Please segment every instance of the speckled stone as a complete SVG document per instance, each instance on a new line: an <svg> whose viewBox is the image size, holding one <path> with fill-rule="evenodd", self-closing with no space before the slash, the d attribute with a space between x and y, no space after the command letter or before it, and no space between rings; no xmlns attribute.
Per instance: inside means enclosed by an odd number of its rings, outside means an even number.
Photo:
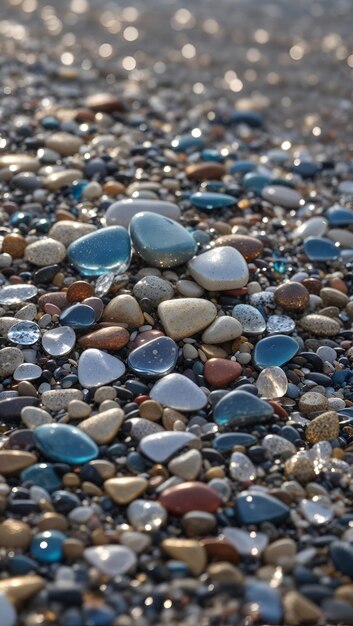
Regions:
<svg viewBox="0 0 353 626"><path fill-rule="evenodd" d="M215 247L229 246L234 248L240 252L247 262L252 262L261 255L264 246L262 242L254 237L243 235L234 234L230 234L219 237L215 240Z"/></svg>
<svg viewBox="0 0 353 626"><path fill-rule="evenodd" d="M306 307L309 303L310 295L308 291L300 282L291 281L278 286L274 293L274 298L277 305L278 306L285 310L300 310Z"/></svg>
<svg viewBox="0 0 353 626"><path fill-rule="evenodd" d="M53 419L50 414L46 411L38 407L27 406L22 408L21 413L21 418L23 422L27 428L33 429L42 424L49 423L53 421Z"/></svg>
<svg viewBox="0 0 353 626"><path fill-rule="evenodd" d="M300 397L299 402L299 410L304 413L309 413L321 411L325 411L328 407L328 402L327 398L320 393L316 392L306 392Z"/></svg>
<svg viewBox="0 0 353 626"><path fill-rule="evenodd" d="M193 279L205 289L211 291L218 291L235 289L245 286L249 279L249 273L248 268L243 256L236 249L229 246L223 246L206 251L200 255L193 258L188 264L188 269Z"/></svg>
<svg viewBox="0 0 353 626"><path fill-rule="evenodd" d="M340 333L341 327L338 321L329 317L323 315L317 314L310 314L301 318L300 323L303 329L317 336L326 337L333 337Z"/></svg>
<svg viewBox="0 0 353 626"><path fill-rule="evenodd" d="M175 340L178 340L186 337L190 337L204 329L210 325L216 317L217 310L214 304L207 300L196 298L181 298L166 301L161 303L158 307L158 313L166 333L170 337Z"/></svg>
<svg viewBox="0 0 353 626"><path fill-rule="evenodd" d="M113 408L89 417L77 426L99 445L106 444L113 440L120 429L125 417L123 410L119 408Z"/></svg>
<svg viewBox="0 0 353 626"><path fill-rule="evenodd" d="M88 234L96 231L96 226L82 222L73 221L69 220L60 220L54 224L51 228L49 232L49 237L58 241L62 243L66 248L74 241Z"/></svg>
<svg viewBox="0 0 353 626"><path fill-rule="evenodd" d="M25 259L31 263L39 267L42 267L53 264L60 263L66 258L66 248L62 243L52 238L46 237L45 239L41 239L28 245L25 251Z"/></svg>
<svg viewBox="0 0 353 626"><path fill-rule="evenodd" d="M24 362L24 357L22 351L17 348L13 347L8 347L0 349L0 376L5 377L11 375L15 371L18 366Z"/></svg>
<svg viewBox="0 0 353 626"><path fill-rule="evenodd" d="M151 302L152 306L156 307L163 301L172 299L174 295L174 289L171 283L157 276L146 276L137 282L133 289L133 294L138 301L146 298Z"/></svg>
<svg viewBox="0 0 353 626"><path fill-rule="evenodd" d="M286 454L292 455L296 453L296 447L292 442L285 438L275 434L267 434L262 441L262 445L265 449L267 454L271 458L275 456L288 455Z"/></svg>
<svg viewBox="0 0 353 626"><path fill-rule="evenodd" d="M285 473L287 478L296 480L303 484L305 484L315 479L315 471L313 462L306 452L300 451L287 460L285 467Z"/></svg>
<svg viewBox="0 0 353 626"><path fill-rule="evenodd" d="M246 304L239 304L235 305L232 311L232 317L236 319L241 325L243 334L248 335L248 334L253 335L261 334L265 331L266 327L266 322L263 316L259 310L254 306Z"/></svg>
<svg viewBox="0 0 353 626"><path fill-rule="evenodd" d="M339 426L339 417L335 411L328 411L313 419L308 425L305 430L305 436L308 441L313 444L321 441L334 439L338 437L340 429Z"/></svg>
<svg viewBox="0 0 353 626"><path fill-rule="evenodd" d="M50 411L59 411L63 409L67 409L68 403L74 399L78 400L82 400L83 396L81 391L76 389L56 389L43 392L42 396L42 400L44 407Z"/></svg>

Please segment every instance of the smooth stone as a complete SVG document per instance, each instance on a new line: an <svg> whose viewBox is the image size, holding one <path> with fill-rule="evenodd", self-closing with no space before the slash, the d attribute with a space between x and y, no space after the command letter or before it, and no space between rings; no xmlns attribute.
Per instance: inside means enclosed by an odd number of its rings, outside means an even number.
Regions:
<svg viewBox="0 0 353 626"><path fill-rule="evenodd" d="M60 220L53 225L50 230L48 234L51 238L56 240L62 243L67 248L70 244L84 236L96 231L96 226L82 222L75 221L69 220Z"/></svg>
<svg viewBox="0 0 353 626"><path fill-rule="evenodd" d="M113 440L120 429L125 417L123 410L119 408L112 408L87 418L79 424L78 428L85 433L99 445L106 444Z"/></svg>
<svg viewBox="0 0 353 626"><path fill-rule="evenodd" d="M125 373L125 365L121 360L105 352L94 348L90 348L85 350L81 355L78 362L78 376L80 384L86 388L100 387L118 379Z"/></svg>
<svg viewBox="0 0 353 626"><path fill-rule="evenodd" d="M277 287L274 293L275 304L285 310L290 310L294 311L301 310L309 305L310 299L310 295L305 286L298 282L294 281L290 281Z"/></svg>
<svg viewBox="0 0 353 626"><path fill-rule="evenodd" d="M184 152L196 151L204 147L204 139L201 137L195 137L190 133L188 134L184 134L176 137L172 140L171 145L172 149L177 153Z"/></svg>
<svg viewBox="0 0 353 626"><path fill-rule="evenodd" d="M300 319L300 323L303 329L317 336L326 337L333 337L339 334L341 330L341 326L337 320L326 316L314 313L305 316Z"/></svg>
<svg viewBox="0 0 353 626"><path fill-rule="evenodd" d="M158 307L158 314L167 335L176 340L182 339L186 337L190 337L209 326L214 320L217 314L217 310L214 304L207 300L196 298L181 298L162 302Z"/></svg>
<svg viewBox="0 0 353 626"><path fill-rule="evenodd" d="M193 281L185 279L182 279L177 281L175 286L178 293L183 296L189 298L197 298L201 297L204 293L204 289L199 285Z"/></svg>
<svg viewBox="0 0 353 626"><path fill-rule="evenodd" d="M319 216L316 216L304 221L293 231L292 235L293 239L299 239L304 240L308 237L319 237L323 236L327 232L328 224L327 220L323 217Z"/></svg>
<svg viewBox="0 0 353 626"><path fill-rule="evenodd" d="M234 340L242 334L242 326L240 322L234 318L229 316L222 316L216 318L208 328L203 333L201 339L202 342L208 344L218 344Z"/></svg>
<svg viewBox="0 0 353 626"><path fill-rule="evenodd" d="M136 417L134 418L130 418L125 424L130 427L130 433L129 433L134 441L139 442L144 438L148 436L157 434L163 431L163 427L162 426L147 419L144 419L140 417Z"/></svg>
<svg viewBox="0 0 353 626"><path fill-rule="evenodd" d="M77 181L82 179L83 175L81 170L73 168L69 168L64 170L53 172L46 176L43 183L45 188L49 189L51 191L56 191L73 183Z"/></svg>
<svg viewBox="0 0 353 626"><path fill-rule="evenodd" d="M29 574L26 576L15 576L1 580L0 581L0 593L5 594L12 604L22 606L23 602L27 601L38 594L43 588L45 584L45 580L41 577L33 574ZM0 612L2 619L4 615L0 604Z"/></svg>
<svg viewBox="0 0 353 626"><path fill-rule="evenodd" d="M281 595L277 589L264 582L254 580L245 587L245 601L250 605L256 602L260 623L265 624L278 625L282 624L283 611Z"/></svg>
<svg viewBox="0 0 353 626"><path fill-rule="evenodd" d="M288 386L287 378L283 370L280 367L275 366L266 368L260 372L255 384L259 391L260 396L265 399L273 399L282 397L286 394Z"/></svg>
<svg viewBox="0 0 353 626"><path fill-rule="evenodd" d="M195 481L191 481L182 483L164 490L161 495L159 500L161 505L171 514L177 516L181 516L191 511L202 511L210 513L215 513L221 504L221 499L215 490L203 483Z"/></svg>
<svg viewBox="0 0 353 626"><path fill-rule="evenodd" d="M229 246L235 248L244 257L247 262L253 261L261 255L264 246L262 242L254 237L249 236L245 235L233 234L228 234L217 238L215 241L215 247L225 246Z"/></svg>
<svg viewBox="0 0 353 626"><path fill-rule="evenodd" d="M110 93L106 93L97 93L90 95L85 98L84 104L87 109L90 109L94 112L101 112L108 113L119 112L124 111L125 108L123 102L114 95Z"/></svg>
<svg viewBox="0 0 353 626"><path fill-rule="evenodd" d="M263 533L253 531L250 533L242 529L231 527L225 527L223 530L223 534L228 541L233 544L240 555L246 557L252 557L259 558L262 553L265 549L268 543L269 539L267 535Z"/></svg>
<svg viewBox="0 0 353 626"><path fill-rule="evenodd" d="M126 574L135 568L137 561L135 553L129 547L118 545L108 545L87 547L84 551L84 557L89 564L97 569L99 573L110 578Z"/></svg>
<svg viewBox="0 0 353 626"><path fill-rule="evenodd" d="M0 337L4 337L8 336L8 333L12 327L13 326L18 323L18 319L14 317L10 317L4 316L0 318Z"/></svg>
<svg viewBox="0 0 353 626"><path fill-rule="evenodd" d="M14 397L6 398L0 401L0 417L5 423L9 421L15 420L16 421L20 418L22 409L27 406L36 406L39 402L38 398L33 396L16 396Z"/></svg>
<svg viewBox="0 0 353 626"><path fill-rule="evenodd" d="M246 525L258 525L264 522L281 523L288 519L290 512L290 508L278 499L264 493L258 493L254 491L246 491L236 496L235 501L235 510L238 523Z"/></svg>
<svg viewBox="0 0 353 626"><path fill-rule="evenodd" d="M219 180L226 174L226 170L225 165L219 163L206 161L202 162L192 163L187 166L185 171L188 178L192 180L200 181L211 180Z"/></svg>
<svg viewBox="0 0 353 626"><path fill-rule="evenodd" d="M321 526L330 522L331 522L334 516L334 510L332 506L325 501L321 500L319 496L315 496L314 499L304 499L300 501L299 507L301 512L304 516L307 521L314 526Z"/></svg>
<svg viewBox="0 0 353 626"><path fill-rule="evenodd" d="M38 291L37 287L33 285L21 284L16 285L10 285L2 286L0 292L0 305L8 305L20 303L20 302L29 300L37 295Z"/></svg>
<svg viewBox="0 0 353 626"><path fill-rule="evenodd" d="M19 520L7 519L0 524L0 546L9 549L17 549L26 550L31 542L32 536L32 532L29 525ZM1 592L1 585L0 590Z"/></svg>
<svg viewBox="0 0 353 626"><path fill-rule="evenodd" d="M135 215L131 220L129 228L131 239L136 253L147 263L153 267L165 268L169 268L177 266L187 262L192 258L196 251L197 247L195 240L189 232L177 222L166 217L147 212L142 212Z"/></svg>
<svg viewBox="0 0 353 626"><path fill-rule="evenodd" d="M145 276L134 285L133 292L134 297L139 301L146 298L150 301L153 307L157 307L163 301L172 299L174 295L174 289L171 283L157 276Z"/></svg>
<svg viewBox="0 0 353 626"><path fill-rule="evenodd" d="M172 372L176 364L178 357L178 348L174 340L169 337L159 337L141 346L130 352L127 363L129 368L135 373L142 376L150 378L164 376Z"/></svg>
<svg viewBox="0 0 353 626"><path fill-rule="evenodd" d="M84 348L94 348L106 350L119 350L129 343L130 336L128 332L125 328L117 326L113 326L111 327L101 328L79 338L78 345Z"/></svg>
<svg viewBox="0 0 353 626"><path fill-rule="evenodd" d="M340 248L336 245L329 239L321 237L310 237L304 240L304 249L305 253L309 260L314 261L329 261L338 259L340 255Z"/></svg>
<svg viewBox="0 0 353 626"><path fill-rule="evenodd" d="M196 192L190 196L190 201L192 205L203 210L209 211L216 209L221 209L227 207L232 206L236 203L236 199L232 196L225 194L221 193L209 192Z"/></svg>
<svg viewBox="0 0 353 626"><path fill-rule="evenodd" d="M128 269L131 259L131 247L129 235L125 228L118 226L110 226L88 234L71 243L68 249L68 259L84 276L97 276L112 271L118 273L123 273Z"/></svg>
<svg viewBox="0 0 353 626"><path fill-rule="evenodd" d="M296 327L294 320L288 316L284 315L270 315L267 320L266 329L267 333L272 335L275 334L289 334L293 333Z"/></svg>
<svg viewBox="0 0 353 626"><path fill-rule="evenodd" d="M292 539L285 537L286 538L279 539L270 544L266 549L264 553L264 560L266 564L281 565L286 563L288 559L294 559L297 552L297 547L296 542Z"/></svg>
<svg viewBox="0 0 353 626"><path fill-rule="evenodd" d="M302 199L301 195L295 190L285 186L281 185L268 185L263 188L261 194L263 199L275 205L278 205L290 209L297 209L300 205Z"/></svg>
<svg viewBox="0 0 353 626"><path fill-rule="evenodd" d="M19 321L12 325L7 334L8 339L13 343L21 345L32 345L38 341L40 337L40 330L39 326L35 323L27 320L22 320L24 321Z"/></svg>
<svg viewBox="0 0 353 626"><path fill-rule="evenodd" d="M167 510L157 502L152 500L147 500L139 499L134 501L128 506L127 513L127 519L133 527L139 531L157 531L167 520Z"/></svg>
<svg viewBox="0 0 353 626"><path fill-rule="evenodd" d="M115 503L122 505L128 504L134 500L144 492L148 485L148 481L141 476L127 476L125 477L120 477L108 479L104 483L104 489Z"/></svg>
<svg viewBox="0 0 353 626"><path fill-rule="evenodd" d="M256 469L254 465L250 459L246 455L241 452L233 452L230 459L229 470L230 475L232 479L241 482L246 482L253 481L256 477Z"/></svg>
<svg viewBox="0 0 353 626"><path fill-rule="evenodd" d="M339 540L337 540L330 545L329 550L330 557L336 569L343 574L353 579L353 546L347 542Z"/></svg>
<svg viewBox="0 0 353 626"><path fill-rule="evenodd" d="M10 475L14 475L31 465L32 465L37 461L37 457L33 454L29 452L22 450L0 450L0 474L4 476Z"/></svg>
<svg viewBox="0 0 353 626"><path fill-rule="evenodd" d="M353 211L349 208L337 206L334 206L329 208L326 212L325 216L328 221L330 226L335 226L342 227L347 226L353 224Z"/></svg>
<svg viewBox="0 0 353 626"><path fill-rule="evenodd" d="M228 393L218 401L214 409L214 421L220 426L240 426L256 424L268 421L273 416L273 409L270 404L245 391L241 391L241 388Z"/></svg>
<svg viewBox="0 0 353 626"><path fill-rule="evenodd" d="M253 356L253 360L256 367L263 369L274 366L280 366L291 360L297 353L299 349L298 343L292 338L285 335L274 335L262 339L256 344Z"/></svg>
<svg viewBox="0 0 353 626"><path fill-rule="evenodd" d="M231 452L234 446L241 446L248 447L256 443L256 437L248 433L236 432L232 433L228 433L222 434L216 436L213 442L213 447L223 453Z"/></svg>
<svg viewBox="0 0 353 626"><path fill-rule="evenodd" d="M42 402L45 408L51 411L59 411L63 409L67 410L68 403L72 400L82 400L83 396L81 391L76 389L55 389L42 392Z"/></svg>
<svg viewBox="0 0 353 626"><path fill-rule="evenodd" d="M254 306L245 304L239 304L235 305L232 311L232 317L240 323L242 327L242 333L246 335L249 334L262 334L266 329L266 322L260 312Z"/></svg>
<svg viewBox="0 0 353 626"><path fill-rule="evenodd" d="M195 449L192 449L174 458L169 462L168 466L168 470L173 474L186 481L191 481L196 479L200 471L202 464L202 459L201 455L199 451Z"/></svg>
<svg viewBox="0 0 353 626"><path fill-rule="evenodd" d="M45 142L46 147L57 152L61 156L72 156L78 152L83 142L82 138L76 135L71 134L66 132L58 132L52 134L48 136Z"/></svg>
<svg viewBox="0 0 353 626"><path fill-rule="evenodd" d="M36 445L44 456L52 460L76 465L81 465L91 460L95 459L98 455L98 449L96 444L83 432L79 428L66 424L46 424L36 428L33 432Z"/></svg>
<svg viewBox="0 0 353 626"><path fill-rule="evenodd" d="M348 248L353 248L353 233L347 230L343 229L330 229L327 234L328 238L333 241L339 243L341 247Z"/></svg>
<svg viewBox="0 0 353 626"><path fill-rule="evenodd" d="M150 548L151 544L151 538L147 535L143 533L134 531L126 531L121 534L119 538L120 544L129 548L133 550L137 554L141 554L145 552Z"/></svg>
<svg viewBox="0 0 353 626"><path fill-rule="evenodd" d="M40 167L40 162L37 158L27 154L23 153L17 153L13 154L4 154L0 156L0 169L9 167L14 165L14 171L31 171L36 172Z"/></svg>
<svg viewBox="0 0 353 626"><path fill-rule="evenodd" d="M304 595L295 590L290 590L285 594L283 599L284 621L288 626L299 626L302 624L318 624L322 619L322 609Z"/></svg>
<svg viewBox="0 0 353 626"><path fill-rule="evenodd" d="M76 342L76 334L71 326L62 326L45 331L42 337L42 346L46 353L52 356L63 356L69 354L74 347Z"/></svg>
<svg viewBox="0 0 353 626"><path fill-rule="evenodd" d="M285 464L285 473L286 477L290 480L296 480L304 485L311 481L316 477L314 464L312 460L305 451L300 451L287 460Z"/></svg>
<svg viewBox="0 0 353 626"><path fill-rule="evenodd" d="M242 255L236 249L229 246L224 246L209 250L200 255L193 258L188 264L188 269L193 279L205 289L211 291L218 291L235 289L245 286L249 279L249 274L248 267Z"/></svg>
<svg viewBox="0 0 353 626"><path fill-rule="evenodd" d="M26 381L35 380L41 377L42 373L42 369L37 365L30 363L23 363L17 367L13 374L14 380L19 381Z"/></svg>
<svg viewBox="0 0 353 626"><path fill-rule="evenodd" d="M167 538L162 541L161 544L162 549L173 559L180 560L186 563L191 573L197 576L205 570L207 562L207 554L205 549L197 540L178 538Z"/></svg>
<svg viewBox="0 0 353 626"><path fill-rule="evenodd" d="M49 492L51 492L61 488L62 484L61 479L59 475L52 464L40 463L35 463L22 471L20 477L22 482L29 482Z"/></svg>
<svg viewBox="0 0 353 626"><path fill-rule="evenodd" d="M177 205L169 202L159 200L137 199L124 199L113 203L109 207L105 215L107 226L118 225L128 228L131 220L135 215L141 212L147 212L162 216L176 221L180 219L180 210Z"/></svg>
<svg viewBox="0 0 353 626"><path fill-rule="evenodd" d="M187 432L169 431L162 431L145 436L141 439L139 448L142 454L143 454L155 463L165 463L181 450L189 446L195 447L195 445L198 441L197 437L191 433Z"/></svg>
<svg viewBox="0 0 353 626"><path fill-rule="evenodd" d="M335 439L339 436L340 428L338 414L334 411L328 411L313 419L307 426L305 430L305 436L306 440L313 444L322 441Z"/></svg>
<svg viewBox="0 0 353 626"><path fill-rule="evenodd" d="M95 323L95 313L93 308L87 305L79 303L75 303L68 307L63 310L60 315L60 324L63 326L68 326L75 330L79 330L88 328Z"/></svg>
<svg viewBox="0 0 353 626"><path fill-rule="evenodd" d="M242 366L237 362L221 358L210 358L205 364L203 374L208 384L216 388L224 388L239 377L242 371Z"/></svg>
<svg viewBox="0 0 353 626"><path fill-rule="evenodd" d="M349 300L348 296L337 289L329 287L325 287L320 290L320 298L322 299L323 303L327 308L332 306L340 308L344 308L348 304Z"/></svg>
<svg viewBox="0 0 353 626"><path fill-rule="evenodd" d="M201 409L207 405L207 397L203 391L193 382L185 376L177 373L173 373L166 376L155 383L150 392L150 397L164 406L183 412L196 411Z"/></svg>
<svg viewBox="0 0 353 626"><path fill-rule="evenodd" d="M183 529L188 537L192 537L206 535L213 532L215 530L217 523L216 517L213 514L201 511L190 511L184 515L181 521Z"/></svg>
<svg viewBox="0 0 353 626"><path fill-rule="evenodd" d="M144 324L145 320L143 313L136 299L128 294L123 294L117 296L110 301L105 308L103 316L103 322L111 322L126 323L131 328L138 328Z"/></svg>
<svg viewBox="0 0 353 626"><path fill-rule="evenodd" d="M286 454L292 455L296 453L296 448L294 444L290 441L281 436L274 434L269 434L264 437L262 441L262 445L266 451L267 455L271 458L275 456L288 455Z"/></svg>
<svg viewBox="0 0 353 626"><path fill-rule="evenodd" d="M2 591L0 591L0 604L1 626L16 626L17 620L17 614L13 605L10 601L6 594Z"/></svg>
<svg viewBox="0 0 353 626"><path fill-rule="evenodd" d="M37 534L34 538L31 545L31 557L43 564L48 564L60 562L63 558L63 544L66 538L65 534L56 530L49 530Z"/></svg>
<svg viewBox="0 0 353 626"><path fill-rule="evenodd" d="M4 378L13 374L17 367L23 363L24 357L22 351L17 348L13 347L8 347L0 349L0 376Z"/></svg>
<svg viewBox="0 0 353 626"><path fill-rule="evenodd" d="M66 258L66 248L62 243L54 239L47 237L45 239L41 239L30 244L26 247L24 256L27 261L39 267L47 266L53 264L60 263Z"/></svg>
<svg viewBox="0 0 353 626"><path fill-rule="evenodd" d="M54 420L49 413L43 409L36 407L27 406L21 409L21 418L26 427L30 429L33 429L43 424L50 423Z"/></svg>

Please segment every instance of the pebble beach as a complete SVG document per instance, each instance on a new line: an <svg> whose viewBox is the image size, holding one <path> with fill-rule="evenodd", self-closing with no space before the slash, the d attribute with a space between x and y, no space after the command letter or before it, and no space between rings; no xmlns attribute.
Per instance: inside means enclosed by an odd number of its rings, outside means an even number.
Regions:
<svg viewBox="0 0 353 626"><path fill-rule="evenodd" d="M0 626L353 626L353 212L351 0L261 3L256 0L125 1L67 0L50 5L41 0L3 0L0 15Z"/></svg>

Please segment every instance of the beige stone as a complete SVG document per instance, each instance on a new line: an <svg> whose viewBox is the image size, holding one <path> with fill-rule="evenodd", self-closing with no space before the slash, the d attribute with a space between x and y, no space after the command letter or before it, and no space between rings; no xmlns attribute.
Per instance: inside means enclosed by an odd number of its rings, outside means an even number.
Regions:
<svg viewBox="0 0 353 626"><path fill-rule="evenodd" d="M207 562L207 554L205 549L198 541L191 539L168 538L162 541L161 546L164 551L173 559L184 561L188 566L192 574L197 575L201 574L205 569Z"/></svg>
<svg viewBox="0 0 353 626"><path fill-rule="evenodd" d="M181 298L162 302L158 307L158 313L165 330L166 334L176 340L192 336L209 326L216 317L217 310L214 304L210 301L198 298Z"/></svg>
<svg viewBox="0 0 353 626"><path fill-rule="evenodd" d="M140 476L133 476L129 477L123 477L111 478L104 482L104 488L113 501L119 504L126 504L131 502L144 492L147 487L148 483L146 479Z"/></svg>
<svg viewBox="0 0 353 626"><path fill-rule="evenodd" d="M94 415L84 420L78 427L90 437L98 444L105 444L111 442L118 432L124 420L125 415L121 408L114 408Z"/></svg>

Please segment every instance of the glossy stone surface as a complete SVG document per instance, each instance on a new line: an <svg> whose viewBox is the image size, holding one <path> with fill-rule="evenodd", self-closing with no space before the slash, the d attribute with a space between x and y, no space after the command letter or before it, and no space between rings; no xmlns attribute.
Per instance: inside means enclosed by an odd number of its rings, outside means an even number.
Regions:
<svg viewBox="0 0 353 626"><path fill-rule="evenodd" d="M283 611L282 600L281 596L278 590L265 582L255 581L252 584L246 587L245 596L245 601L249 603L256 603L258 608L258 612L261 622L265 624L277 625L282 624Z"/></svg>
<svg viewBox="0 0 353 626"><path fill-rule="evenodd" d="M128 367L135 373L150 378L163 376L170 373L174 369L178 356L178 348L175 342L170 337L159 337L137 348L130 353L128 359Z"/></svg>
<svg viewBox="0 0 353 626"><path fill-rule="evenodd" d="M261 334L265 331L266 327L266 322L264 318L258 310L254 306L246 304L239 304L235 305L232 311L232 317L239 321L242 326L244 335L248 334L253 335Z"/></svg>
<svg viewBox="0 0 353 626"><path fill-rule="evenodd" d="M236 496L235 505L236 516L239 524L249 525L253 524L257 525L266 522L271 522L275 524L285 522L289 516L290 508L279 500L267 494L254 491L246 491Z"/></svg>
<svg viewBox="0 0 353 626"><path fill-rule="evenodd" d="M50 492L60 488L62 484L62 482L59 475L52 464L42 463L37 463L25 469L21 473L21 479L23 482L27 481L40 487Z"/></svg>
<svg viewBox="0 0 353 626"><path fill-rule="evenodd" d="M231 456L230 460L229 471L231 477L235 480L242 482L246 482L253 481L256 476L256 469L254 465L250 459L246 455L241 452L234 452Z"/></svg>
<svg viewBox="0 0 353 626"><path fill-rule="evenodd" d="M295 321L291 317L284 315L270 315L267 320L266 329L267 333L272 335L275 334L291 334L295 329Z"/></svg>
<svg viewBox="0 0 353 626"><path fill-rule="evenodd" d="M9 305L29 300L36 296L38 292L38 288L33 285L18 284L16 285L9 285L5 286L0 289L0 305L5 305L3 304Z"/></svg>
<svg viewBox="0 0 353 626"><path fill-rule="evenodd" d="M154 433L143 437L140 443L140 450L143 454L156 463L162 463L169 460L173 456L180 450L190 445L197 443L197 437L191 433L171 431L163 431L158 433Z"/></svg>
<svg viewBox="0 0 353 626"><path fill-rule="evenodd" d="M329 239L321 237L308 237L304 242L304 250L309 260L314 261L328 261L338 259L340 255L340 247L336 245Z"/></svg>
<svg viewBox="0 0 353 626"><path fill-rule="evenodd" d="M35 323L27 320L23 320L16 323L12 326L7 335L9 340L13 343L20 345L26 346L31 345L35 343L39 340L40 336L40 330L39 326Z"/></svg>
<svg viewBox="0 0 353 626"><path fill-rule="evenodd" d="M67 354L74 348L76 341L76 334L71 326L63 326L49 329L43 334L42 341L42 345L47 354L54 356L62 356Z"/></svg>
<svg viewBox="0 0 353 626"><path fill-rule="evenodd" d="M256 381L256 385L260 396L265 399L273 399L282 397L286 394L288 386L287 378L283 370L277 366L269 367L261 371Z"/></svg>
<svg viewBox="0 0 353 626"><path fill-rule="evenodd" d="M91 348L85 350L81 355L78 362L78 377L82 386L87 388L100 387L120 378L125 373L125 365L121 360L101 350Z"/></svg>
<svg viewBox="0 0 353 626"><path fill-rule="evenodd" d="M200 209L208 211L216 209L220 209L226 207L234 205L236 201L235 197L225 194L221 193L209 192L196 192L190 196L190 201L192 205Z"/></svg>
<svg viewBox="0 0 353 626"><path fill-rule="evenodd" d="M281 206L288 209L296 209L300 206L301 196L297 191L281 185L270 185L264 187L262 191L262 197L273 204Z"/></svg>
<svg viewBox="0 0 353 626"><path fill-rule="evenodd" d="M95 313L92 307L81 303L77 303L70 306L64 309L60 315L60 322L62 326L68 326L76 330L88 328L95 323Z"/></svg>
<svg viewBox="0 0 353 626"><path fill-rule="evenodd" d="M177 266L187 262L196 252L196 243L194 239L184 227L169 218L148 212L142 212L133 217L130 224L130 233L132 242L136 253L147 263L154 267L169 268Z"/></svg>
<svg viewBox="0 0 353 626"><path fill-rule="evenodd" d="M157 382L152 388L150 392L150 397L165 406L181 411L196 411L203 408L207 403L207 398L204 392L193 382L185 376L177 373L173 373L166 376Z"/></svg>
<svg viewBox="0 0 353 626"><path fill-rule="evenodd" d="M158 502L149 500L139 499L133 502L128 506L127 515L128 520L136 530L149 532L159 530L159 528L165 524L167 520L167 510Z"/></svg>
<svg viewBox="0 0 353 626"><path fill-rule="evenodd" d="M90 565L94 567L102 574L110 578L122 575L134 569L137 561L135 553L131 549L124 546L107 544L109 545L87 547L84 551L84 556Z"/></svg>
<svg viewBox="0 0 353 626"><path fill-rule="evenodd" d="M130 239L126 229L118 226L110 226L88 234L71 243L67 251L69 260L84 276L97 276L112 271L119 273L123 273L129 266L131 258L131 250Z"/></svg>
<svg viewBox="0 0 353 626"><path fill-rule="evenodd" d="M69 463L73 465L80 465L98 457L98 449L96 444L84 433L76 427L66 424L45 424L36 428L33 434L36 445L43 455L51 460Z"/></svg>
<svg viewBox="0 0 353 626"><path fill-rule="evenodd" d="M158 307L158 313L164 328L166 334L176 341L185 337L189 337L206 328L215 320L217 313L217 309L213 303L200 298L180 298L161 302Z"/></svg>
<svg viewBox="0 0 353 626"><path fill-rule="evenodd" d="M37 534L33 540L30 549L32 558L33 558L43 564L48 564L60 562L63 558L63 550L62 545L66 538L65 534L56 530L51 530Z"/></svg>
<svg viewBox="0 0 353 626"><path fill-rule="evenodd" d="M255 366L262 369L274 366L280 366L291 360L296 354L299 348L298 343L292 338L285 335L273 335L273 336L262 339L256 344L253 356Z"/></svg>
<svg viewBox="0 0 353 626"><path fill-rule="evenodd" d="M347 226L353 224L353 211L349 208L338 206L333 206L327 210L325 215L327 219L330 226Z"/></svg>
<svg viewBox="0 0 353 626"><path fill-rule="evenodd" d="M215 512L221 504L221 499L215 491L203 483L195 481L190 481L164 490L160 498L160 504L168 510L172 515L181 516L190 511L195 510L209 512Z"/></svg>
<svg viewBox="0 0 353 626"><path fill-rule="evenodd" d="M214 420L220 426L226 427L250 425L268 421L273 414L273 409L268 403L245 391L240 389L229 392L216 404L214 411Z"/></svg>
<svg viewBox="0 0 353 626"><path fill-rule="evenodd" d="M142 199L138 198L139 199L125 199L117 201L110 205L105 215L107 226L115 225L119 225L123 227L128 228L131 220L136 214L145 211L169 218L177 221L180 217L180 210L177 205L167 201Z"/></svg>
<svg viewBox="0 0 353 626"><path fill-rule="evenodd" d="M250 533L247 531L239 528L229 527L225 527L223 531L224 536L234 545L240 555L247 557L251 556L257 558L260 556L267 546L269 539L267 535L263 533L253 531Z"/></svg>
<svg viewBox="0 0 353 626"><path fill-rule="evenodd" d="M188 270L194 280L204 288L210 291L219 291L233 289L241 287L247 284L249 277L248 266L243 257L236 249L229 246L223 246L209 250L198 256L193 258L188 264Z"/></svg>

